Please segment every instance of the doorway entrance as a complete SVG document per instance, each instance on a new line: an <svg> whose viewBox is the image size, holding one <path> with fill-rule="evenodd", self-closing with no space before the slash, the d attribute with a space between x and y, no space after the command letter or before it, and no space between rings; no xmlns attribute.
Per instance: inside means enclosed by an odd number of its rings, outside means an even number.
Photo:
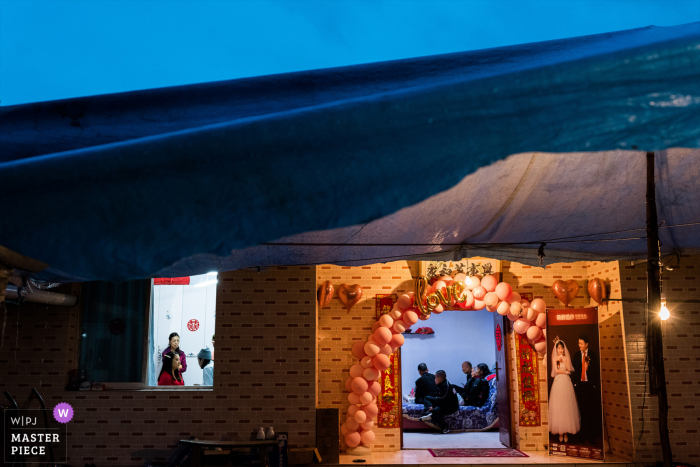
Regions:
<svg viewBox="0 0 700 467"><path fill-rule="evenodd" d="M484 309L475 311L447 310L427 321L415 324L411 333L405 334L405 342L400 351L402 411L401 429L402 449L498 448L511 446L510 431L510 405L506 364L507 360L505 334L507 323L502 316ZM424 386L418 378L431 378L439 370L443 370L449 383L459 394L458 398L460 405L457 411L444 419L450 433L443 434L437 422L431 418L421 418L426 408L421 404L416 404L416 394L420 398L423 391L416 392L417 386ZM471 373L469 367L463 362L469 362L474 370L481 364L480 374L485 367L488 373L481 384L482 391L474 390L475 383L468 384L466 370ZM471 405L461 397L474 398L480 392L483 398ZM428 369L421 372L418 367L424 363Z"/></svg>

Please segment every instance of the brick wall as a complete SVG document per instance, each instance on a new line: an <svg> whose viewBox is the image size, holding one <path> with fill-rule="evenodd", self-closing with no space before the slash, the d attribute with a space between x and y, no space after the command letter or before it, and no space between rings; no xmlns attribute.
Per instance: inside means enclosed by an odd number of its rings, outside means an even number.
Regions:
<svg viewBox="0 0 700 467"><path fill-rule="evenodd" d="M219 439L224 436L249 440L257 426L274 426L275 430L289 432L290 444L302 447L315 445L315 346L316 336L315 295L315 267L270 268L260 273L244 271L221 273L217 293L215 389L208 391L160 392L152 391L64 392L67 370L76 367L76 340L79 315L78 310L31 304L9 306L3 350L0 354L0 366L8 372L3 385L21 405L25 401L32 386L36 386L50 408L62 400L75 407L75 416L69 427L69 462L75 465L86 463L121 465L139 465L147 458L164 459L179 439L194 435L202 439Z"/></svg>
<svg viewBox="0 0 700 467"><path fill-rule="evenodd" d="M698 435L700 424L700 305L677 303L684 300L700 300L700 256L681 256L679 264L674 260L668 262L674 271L663 271L663 287L672 317L662 324L669 413L668 418L671 444L675 460L697 464L700 457L700 439ZM658 432L658 400L656 395L650 395L646 376L649 368L645 366L645 315L644 304L624 302L624 315L625 337L630 387L630 396L633 418L633 442L637 445L635 462L648 462L661 459L661 450ZM633 266L628 262L620 262L621 296L627 298L646 299L646 262Z"/></svg>
<svg viewBox="0 0 700 467"><path fill-rule="evenodd" d="M349 404L344 384L349 375L349 368L358 361L351 353L352 343L357 340L366 340L376 319L375 298L376 294L402 294L414 289L413 278L418 275L418 262L401 261L389 263L358 267L344 267L325 265L317 267L317 286L329 279L337 290L340 284L361 284L363 291L362 299L348 312L337 297L337 292L330 305L319 310L318 315L318 340L319 344L318 361L318 373L319 407L338 407L340 412L339 424L344 422ZM400 429L375 428L376 440L372 451L400 451ZM340 444L343 450L347 448L341 435Z"/></svg>
<svg viewBox="0 0 700 467"><path fill-rule="evenodd" d="M587 263L581 262L566 264L556 264L541 268L528 266L512 262L502 261L503 280L511 285L514 291L521 293L533 293L533 299L542 297L550 308L563 308L563 304L557 299L551 289L551 285L557 280L576 280L580 288L578 294L569 307L578 308L589 306L589 299L586 282L587 272ZM512 407L511 414L511 429L515 448L529 451L544 450L548 443L547 380L547 362L539 358L538 363L540 406L542 417L541 427L520 427L517 423L519 419L519 401L518 396L517 361L514 333L511 329L507 337L509 356L510 383Z"/></svg>

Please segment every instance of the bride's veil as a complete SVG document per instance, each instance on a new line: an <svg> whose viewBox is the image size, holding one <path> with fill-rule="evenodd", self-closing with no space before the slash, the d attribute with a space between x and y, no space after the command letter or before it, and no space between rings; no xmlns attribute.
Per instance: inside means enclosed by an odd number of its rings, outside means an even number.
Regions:
<svg viewBox="0 0 700 467"><path fill-rule="evenodd" d="M557 346L561 343L564 347L564 352L563 354L565 366L567 371L573 372L573 367L571 357L567 347L563 340L556 340L554 348L552 353L551 368L551 377L553 378L557 376L556 370L557 372L556 360L559 355L558 354Z"/></svg>

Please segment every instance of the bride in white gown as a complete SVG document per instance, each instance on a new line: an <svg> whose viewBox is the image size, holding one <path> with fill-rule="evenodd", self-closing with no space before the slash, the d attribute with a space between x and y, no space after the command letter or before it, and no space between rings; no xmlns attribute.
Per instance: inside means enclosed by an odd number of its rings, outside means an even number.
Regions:
<svg viewBox="0 0 700 467"><path fill-rule="evenodd" d="M554 351L552 355L551 375L554 379L549 396L549 429L550 433L559 435L559 441L568 442L568 434L576 434L580 429L580 414L579 409L570 375L573 371L573 367L570 355L564 341L558 340L555 344Z"/></svg>

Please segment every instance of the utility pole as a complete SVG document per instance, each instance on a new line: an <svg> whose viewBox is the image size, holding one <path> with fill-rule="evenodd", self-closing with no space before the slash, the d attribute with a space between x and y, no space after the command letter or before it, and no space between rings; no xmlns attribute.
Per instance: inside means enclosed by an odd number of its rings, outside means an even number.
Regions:
<svg viewBox="0 0 700 467"><path fill-rule="evenodd" d="M649 372L650 394L657 392L659 411L659 433L662 450L664 467L672 467L672 454L668 429L668 406L663 351L663 344L661 322L658 313L661 307L661 284L660 280L661 270L657 212L655 194L655 152L646 152L647 170L646 211L647 220L646 229L648 258L647 265L647 357L650 364Z"/></svg>

